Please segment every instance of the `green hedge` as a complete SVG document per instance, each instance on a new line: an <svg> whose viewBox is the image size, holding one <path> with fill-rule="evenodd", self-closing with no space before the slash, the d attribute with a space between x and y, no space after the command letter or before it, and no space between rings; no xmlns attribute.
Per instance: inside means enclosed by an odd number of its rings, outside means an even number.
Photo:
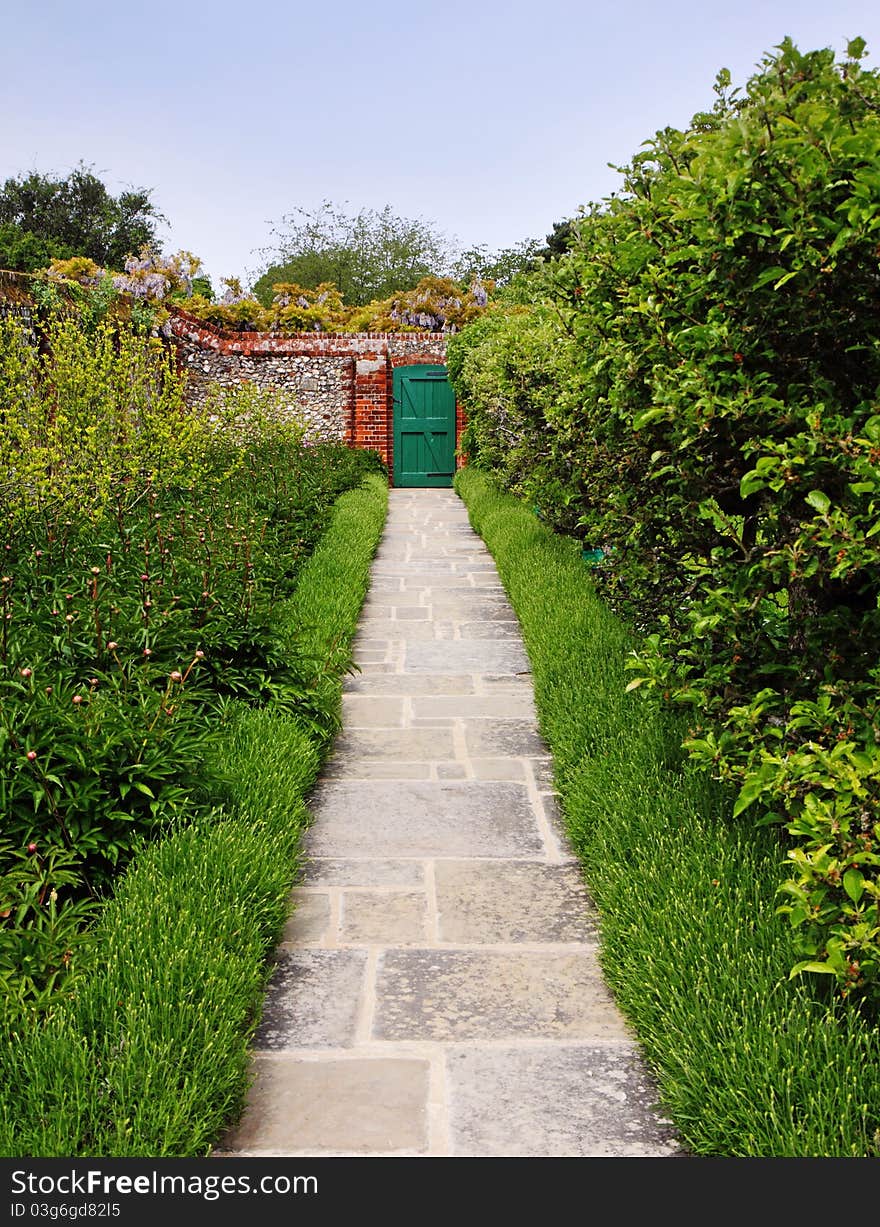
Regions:
<svg viewBox="0 0 880 1227"><path fill-rule="evenodd" d="M487 543L519 619L532 666L540 726L551 750L564 819L601 917L601 965L620 1006L633 1024L648 1062L657 1074L664 1108L694 1154L724 1156L863 1156L880 1154L880 1034L860 1009L820 1003L803 983L788 981L789 928L774 915L773 901L779 873L776 835L731 818L732 793L689 764L682 750L680 718L625 691L625 661L634 637L598 597L576 542L549 531L522 502L500 491L487 476L470 467L457 474L455 485L468 507L472 525Z"/></svg>
<svg viewBox="0 0 880 1227"><path fill-rule="evenodd" d="M693 761L737 788L736 812L782 829L789 873L776 901L794 930L793 973L819 977L829 994L880 1001L880 404L878 239L880 234L880 71L866 67L864 40L854 39L839 61L830 48L801 54L788 39L766 56L743 90L732 90L728 73L718 75L715 104L683 130L661 128L624 170L621 192L579 219L569 253L518 288L516 301L449 339L449 369L470 423L463 448L564 532L574 533L596 560L596 588L638 632L630 686L652 689L689 716L682 732Z"/></svg>

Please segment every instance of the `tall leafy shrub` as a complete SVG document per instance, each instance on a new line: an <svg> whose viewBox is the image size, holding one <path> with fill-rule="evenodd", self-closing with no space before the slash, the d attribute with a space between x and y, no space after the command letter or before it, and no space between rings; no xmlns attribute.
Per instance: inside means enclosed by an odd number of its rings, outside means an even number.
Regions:
<svg viewBox="0 0 880 1227"><path fill-rule="evenodd" d="M558 409L540 412L544 455L519 486L564 528L572 526L603 558L596 572L598 589L647 636L631 682L691 708L690 754L737 788L734 809L782 826L790 873L780 906L794 928L795 968L829 976L844 995L880 992L880 763L878 695L880 560L880 350L875 323L880 302L880 75L864 66L864 42L857 38L840 63L829 49L802 54L788 39L766 57L741 96L720 73L714 107L683 132L665 128L625 168L623 192L580 220L571 254L558 262L549 298L559 313L558 335L578 356L558 382ZM486 398L468 404L476 437L494 411Z"/></svg>

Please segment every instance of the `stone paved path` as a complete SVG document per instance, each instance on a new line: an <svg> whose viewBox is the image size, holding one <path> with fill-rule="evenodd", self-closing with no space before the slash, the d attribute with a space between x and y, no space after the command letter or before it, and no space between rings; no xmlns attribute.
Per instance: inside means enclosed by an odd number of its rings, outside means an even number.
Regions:
<svg viewBox="0 0 880 1227"><path fill-rule="evenodd" d="M449 490L394 490L354 648L361 672L345 684L342 731L311 803L314 820L307 838L308 864L281 947L253 1053L255 1076L243 1121L217 1146L216 1155L661 1156L680 1153L673 1130L653 1109L653 1086L597 967L594 918L577 864L557 818L548 751L537 731L529 666L517 624L489 552L470 528L464 504Z"/></svg>

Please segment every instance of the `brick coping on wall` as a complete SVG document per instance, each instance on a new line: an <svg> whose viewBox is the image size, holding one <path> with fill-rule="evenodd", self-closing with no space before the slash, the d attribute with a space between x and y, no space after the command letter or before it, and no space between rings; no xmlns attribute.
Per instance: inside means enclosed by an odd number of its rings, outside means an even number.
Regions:
<svg viewBox="0 0 880 1227"><path fill-rule="evenodd" d="M170 310L169 327L171 332L205 348L247 356L258 354L304 354L308 356L350 355L355 352L388 352L389 348L405 343L407 350L420 344L434 346L440 343L445 344L446 334L434 332L352 332L330 333L312 331L292 333L247 332L224 330L194 315L175 304Z"/></svg>

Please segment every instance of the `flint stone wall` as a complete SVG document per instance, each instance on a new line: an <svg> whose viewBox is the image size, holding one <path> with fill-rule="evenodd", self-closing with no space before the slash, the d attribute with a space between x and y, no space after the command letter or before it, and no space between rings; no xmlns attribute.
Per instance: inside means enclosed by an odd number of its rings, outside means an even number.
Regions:
<svg viewBox="0 0 880 1227"><path fill-rule="evenodd" d="M231 388L247 383L262 391L284 393L286 398L282 403L292 415L305 420L311 436L329 439L347 438L354 376L352 359L345 357L312 357L305 355L271 356L250 356L202 350L183 347L182 362L187 373L186 396L189 403L194 404L205 400L212 386Z"/></svg>

